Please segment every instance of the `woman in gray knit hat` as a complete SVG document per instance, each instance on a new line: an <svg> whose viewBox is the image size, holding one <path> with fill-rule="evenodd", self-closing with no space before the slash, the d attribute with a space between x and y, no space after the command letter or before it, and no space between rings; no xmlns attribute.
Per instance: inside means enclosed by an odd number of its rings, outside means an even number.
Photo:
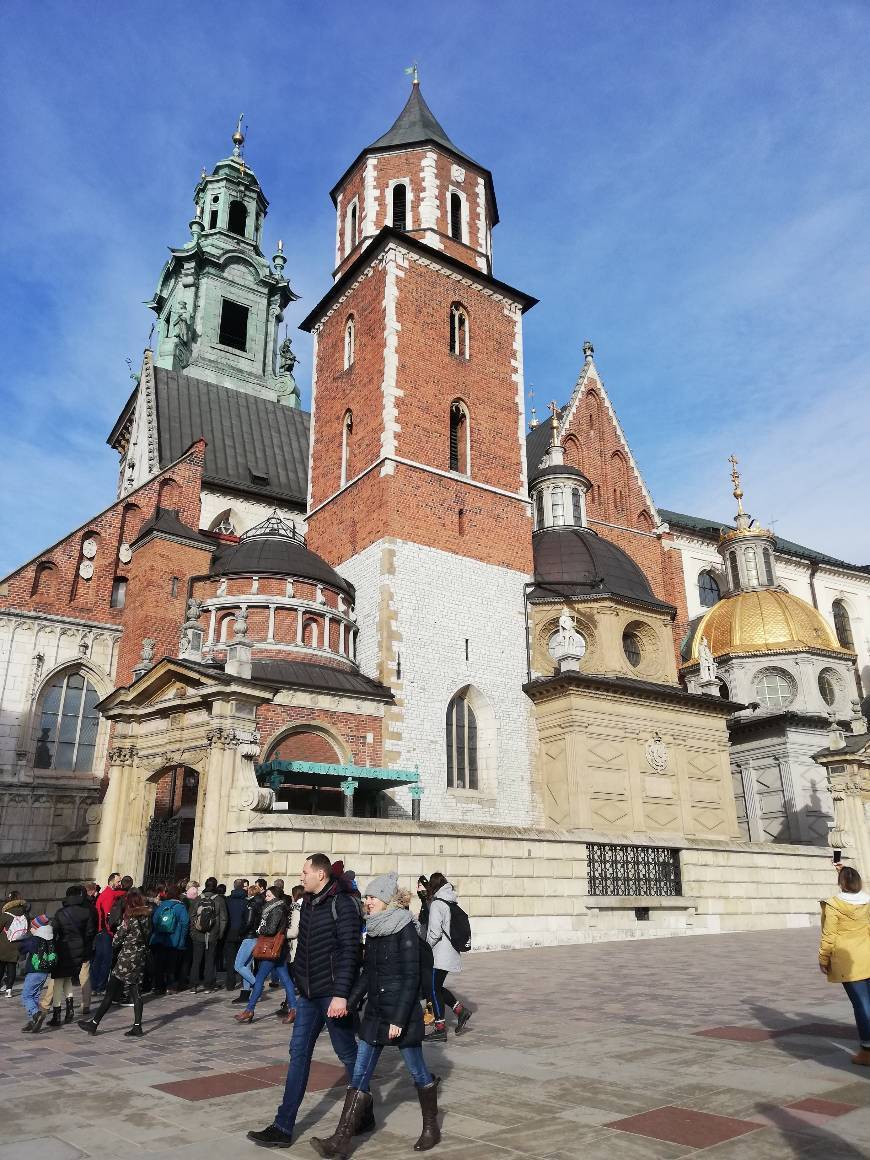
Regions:
<svg viewBox="0 0 870 1160"><path fill-rule="evenodd" d="M335 1133L327 1139L312 1138L311 1143L320 1156L344 1159L350 1155L353 1137L371 1106L370 1082L384 1045L398 1046L416 1088L422 1112L423 1130L414 1147L418 1152L432 1148L441 1140L437 1117L437 1090L440 1080L432 1076L423 1057L424 1022L419 998L420 976L420 939L417 926L408 909L409 893L398 890L398 875L393 872L375 877L366 887L364 893L367 918L365 953L362 972L348 999L348 1010L353 1011L366 999L360 1023L358 1053L352 1080Z"/></svg>

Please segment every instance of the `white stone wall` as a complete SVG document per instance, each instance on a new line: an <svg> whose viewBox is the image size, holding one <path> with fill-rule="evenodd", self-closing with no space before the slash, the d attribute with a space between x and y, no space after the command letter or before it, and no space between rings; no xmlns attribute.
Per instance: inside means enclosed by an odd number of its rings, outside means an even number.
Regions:
<svg viewBox="0 0 870 1160"><path fill-rule="evenodd" d="M344 563L339 570L357 587L358 658L362 671L393 685L399 708L385 746L396 754L395 767L419 770L424 790L420 815L425 819L490 824L531 824L538 818L533 792L535 733L532 708L521 687L527 669L522 585L530 578L520 573L403 541L381 541ZM446 789L445 714L452 695L470 685L485 699L486 708L477 714L483 765L479 792ZM407 808L407 795L398 790L394 796L404 812ZM401 659L401 680L396 680L396 651Z"/></svg>
<svg viewBox="0 0 870 1160"><path fill-rule="evenodd" d="M305 513L298 507L291 507L268 500L259 501L230 492L221 491L205 485L201 493L201 504L200 529L209 531L216 518L229 509L231 513L236 535L240 535L265 520L276 511L280 518L295 528L303 537L306 529Z"/></svg>

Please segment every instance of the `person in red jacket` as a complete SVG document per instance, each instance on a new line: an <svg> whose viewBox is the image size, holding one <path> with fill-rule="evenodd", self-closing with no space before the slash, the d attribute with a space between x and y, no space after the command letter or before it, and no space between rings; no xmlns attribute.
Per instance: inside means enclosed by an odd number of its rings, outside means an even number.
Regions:
<svg viewBox="0 0 870 1160"><path fill-rule="evenodd" d="M107 984L112 961L112 940L114 931L110 930L109 917L113 906L118 898L123 898L133 885L132 879L128 876L122 877L116 872L109 876L107 887L99 893L96 900L97 928L90 974L92 994L97 995L104 993Z"/></svg>

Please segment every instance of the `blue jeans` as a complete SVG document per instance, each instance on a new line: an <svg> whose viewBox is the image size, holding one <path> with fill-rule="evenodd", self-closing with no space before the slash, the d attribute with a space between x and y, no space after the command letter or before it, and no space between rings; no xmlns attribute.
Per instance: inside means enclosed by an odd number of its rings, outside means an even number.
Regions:
<svg viewBox="0 0 870 1160"><path fill-rule="evenodd" d="M25 976L21 997L21 1001L28 1015L32 1018L39 1012L39 1000L41 991L48 977L48 973L32 971Z"/></svg>
<svg viewBox="0 0 870 1160"><path fill-rule="evenodd" d="M369 1044L361 1040L358 1045L357 1059L351 1083L351 1087L368 1093L371 1079L384 1046ZM425 1086L433 1082L433 1078L426 1065L421 1045L399 1048L410 1075L417 1086Z"/></svg>
<svg viewBox="0 0 870 1160"><path fill-rule="evenodd" d="M848 996L853 1007L861 1048L870 1049L870 979L852 982L846 982L842 984Z"/></svg>
<svg viewBox="0 0 870 1160"><path fill-rule="evenodd" d="M255 976L250 967L252 960L252 953L257 940L253 938L245 938L240 945L234 963L234 970L243 980L248 990L252 989L255 983Z"/></svg>
<svg viewBox="0 0 870 1160"><path fill-rule="evenodd" d="M276 963L270 960L260 960L257 966L257 971L252 991L245 1010L253 1011L261 995L268 977L273 973L283 984L287 1000L288 1009L295 1009L297 1002L295 992L286 961L281 963Z"/></svg>
<svg viewBox="0 0 870 1160"><path fill-rule="evenodd" d="M112 962L112 938L107 932L103 931L96 935L91 963L91 980L92 992L104 992L107 984Z"/></svg>
<svg viewBox="0 0 870 1160"><path fill-rule="evenodd" d="M290 1059L283 1099L274 1120L275 1126L287 1135L292 1135L298 1110L304 1096L308 1081L314 1048L321 1032L326 1024L334 1052L346 1069L348 1084L354 1075L357 1053L357 1045L351 1018L327 1019L326 1014L332 999L326 996L309 999L300 994L296 1004L297 1014L290 1045Z"/></svg>

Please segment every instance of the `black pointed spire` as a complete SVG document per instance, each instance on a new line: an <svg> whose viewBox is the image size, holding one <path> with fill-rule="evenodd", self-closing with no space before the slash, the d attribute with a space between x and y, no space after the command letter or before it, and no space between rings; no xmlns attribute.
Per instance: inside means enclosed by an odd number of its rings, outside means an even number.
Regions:
<svg viewBox="0 0 870 1160"><path fill-rule="evenodd" d="M457 148L435 117L422 95L419 83L415 82L412 86L407 102L391 128L369 146L369 150L379 150L406 147L427 142L433 142L442 146L454 154L471 162L473 160Z"/></svg>

